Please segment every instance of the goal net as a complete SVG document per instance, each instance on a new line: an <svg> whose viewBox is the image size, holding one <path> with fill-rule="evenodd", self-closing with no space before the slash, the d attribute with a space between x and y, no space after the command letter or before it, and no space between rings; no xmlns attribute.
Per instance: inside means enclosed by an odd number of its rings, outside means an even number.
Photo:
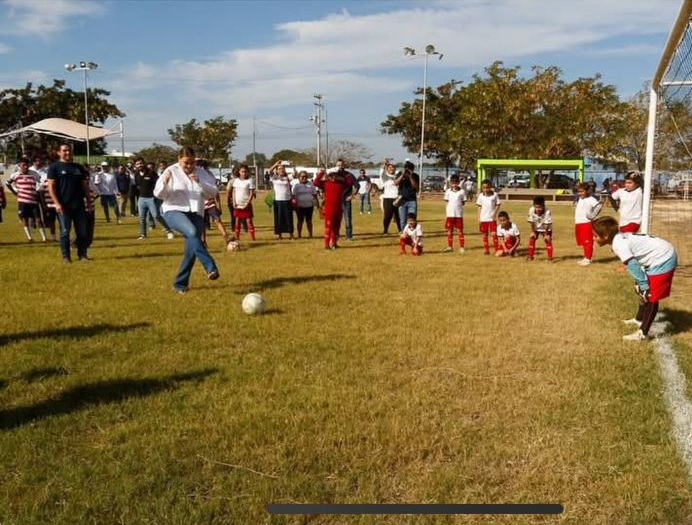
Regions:
<svg viewBox="0 0 692 525"><path fill-rule="evenodd" d="M662 237L673 243L678 251L681 265L680 272L688 277L692 275L692 238L689 233L692 220L692 105L692 0L683 0L679 15L675 22L650 87L649 114L646 151L643 232Z"/></svg>

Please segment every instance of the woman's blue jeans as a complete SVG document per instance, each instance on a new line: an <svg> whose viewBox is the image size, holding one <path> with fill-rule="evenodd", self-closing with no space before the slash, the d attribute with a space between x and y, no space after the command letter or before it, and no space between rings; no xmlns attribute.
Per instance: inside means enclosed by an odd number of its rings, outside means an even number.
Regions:
<svg viewBox="0 0 692 525"><path fill-rule="evenodd" d="M216 263L207 250L202 240L202 234L204 230L204 217L192 212L168 211L164 213L164 219L169 227L182 235L185 239L185 243L183 259L179 268L174 284L175 290L185 290L188 288L191 274L195 261L198 257L207 274L217 270Z"/></svg>

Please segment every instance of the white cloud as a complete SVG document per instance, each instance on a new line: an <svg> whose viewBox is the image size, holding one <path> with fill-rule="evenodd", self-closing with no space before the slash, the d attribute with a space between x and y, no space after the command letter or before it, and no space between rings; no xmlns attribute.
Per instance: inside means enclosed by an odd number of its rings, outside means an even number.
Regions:
<svg viewBox="0 0 692 525"><path fill-rule="evenodd" d="M9 7L6 32L10 34L28 36L35 36L48 38L65 30L71 25L75 24L77 20L87 17L97 16L106 13L106 7L105 3L71 0L5 0L5 4Z"/></svg>
<svg viewBox="0 0 692 525"><path fill-rule="evenodd" d="M0 54L5 54L10 53L13 49L13 48L5 44L1 43L0 44Z"/></svg>

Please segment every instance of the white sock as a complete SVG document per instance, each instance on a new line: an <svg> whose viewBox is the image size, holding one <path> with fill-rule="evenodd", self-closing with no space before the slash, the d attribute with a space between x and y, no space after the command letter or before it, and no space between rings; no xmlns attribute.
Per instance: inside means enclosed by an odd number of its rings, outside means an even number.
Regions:
<svg viewBox="0 0 692 525"><path fill-rule="evenodd" d="M24 226L23 229L28 240L30 240L32 239L32 235L31 234L28 226Z"/></svg>
<svg viewBox="0 0 692 525"><path fill-rule="evenodd" d="M39 230L42 240L43 241L45 242L46 240L45 230L42 226Z"/></svg>

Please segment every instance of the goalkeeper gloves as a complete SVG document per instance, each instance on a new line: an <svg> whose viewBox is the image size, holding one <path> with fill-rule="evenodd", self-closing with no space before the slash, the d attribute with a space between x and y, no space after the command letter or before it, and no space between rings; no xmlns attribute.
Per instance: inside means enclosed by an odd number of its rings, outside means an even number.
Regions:
<svg viewBox="0 0 692 525"><path fill-rule="evenodd" d="M649 302L650 298L650 294L649 290L643 290L638 284L636 285L635 286L635 291L639 299L640 304L645 304Z"/></svg>

